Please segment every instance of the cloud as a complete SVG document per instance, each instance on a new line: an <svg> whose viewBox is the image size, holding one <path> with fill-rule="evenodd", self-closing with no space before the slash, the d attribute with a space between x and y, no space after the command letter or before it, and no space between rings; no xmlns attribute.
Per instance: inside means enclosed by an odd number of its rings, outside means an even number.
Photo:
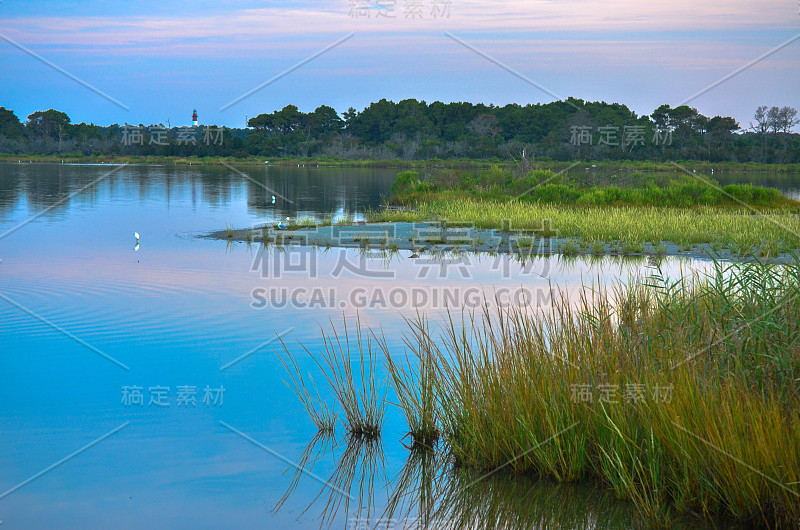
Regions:
<svg viewBox="0 0 800 530"><path fill-rule="evenodd" d="M527 33L576 31L597 33L703 31L747 29L786 29L799 27L795 7L782 0L761 0L757 4L747 0L660 0L645 2L638 0L573 0L569 2L542 0L480 2L452 0L424 0L418 18L406 18L410 14L403 0L380 2L394 9L379 9L376 4L351 0L321 3L317 8L279 7L235 10L225 14L200 11L178 16L144 16L116 15L64 17L9 17L4 20L2 32L28 45L90 49L100 53L140 52L146 54L164 52L165 47L173 54L224 54L230 51L255 51L295 40L317 39L353 32L364 34L413 34L445 31L502 36L517 32ZM434 4L438 5L439 16L433 17ZM355 9L361 5L368 5L366 9Z"/></svg>

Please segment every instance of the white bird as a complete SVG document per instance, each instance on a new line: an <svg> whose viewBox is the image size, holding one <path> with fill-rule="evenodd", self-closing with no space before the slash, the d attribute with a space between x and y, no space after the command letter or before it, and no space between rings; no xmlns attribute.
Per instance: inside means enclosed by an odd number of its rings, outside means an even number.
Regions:
<svg viewBox="0 0 800 530"><path fill-rule="evenodd" d="M272 201L272 204L275 204L276 200L276 198L273 194L271 197Z"/></svg>
<svg viewBox="0 0 800 530"><path fill-rule="evenodd" d="M140 236L138 232L134 232L134 236L137 241L140 239Z"/></svg>

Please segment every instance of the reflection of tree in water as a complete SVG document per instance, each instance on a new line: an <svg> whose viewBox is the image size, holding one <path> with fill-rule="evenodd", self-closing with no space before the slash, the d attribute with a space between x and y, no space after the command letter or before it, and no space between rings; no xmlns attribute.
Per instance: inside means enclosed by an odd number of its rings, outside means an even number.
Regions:
<svg viewBox="0 0 800 530"><path fill-rule="evenodd" d="M263 217L297 216L298 209L328 215L341 208L349 212L360 212L380 206L381 196L388 194L396 170L385 169L260 167L242 166L235 170L219 165L174 166L170 164L146 165L129 164L111 174L119 166L108 164L89 165L45 163L22 164L0 163L0 214L14 210L22 196L38 211L62 201L49 215L57 215L58 211L65 210L74 202L80 204L94 204L103 194L97 190L109 189L112 197L177 200L188 198L193 204L200 203L215 207L231 204L241 188L246 195L249 213ZM289 199L273 206L271 198L276 192ZM70 193L87 188L71 197Z"/></svg>
<svg viewBox="0 0 800 530"><path fill-rule="evenodd" d="M349 528L397 529L402 528L437 529L478 528L630 528L638 525L632 508L614 497L612 493L595 486L564 484L501 472L489 474L456 466L446 453L418 446L412 448L403 467L391 481L387 480L381 440L350 437L329 479L303 513L307 512L315 505L320 507L321 527L331 527L337 516L342 512ZM317 460L338 447L331 434L318 434L303 451L287 491L275 506L275 511L279 510L297 489L301 474L311 475ZM382 512L376 508L375 486L389 489L386 504Z"/></svg>

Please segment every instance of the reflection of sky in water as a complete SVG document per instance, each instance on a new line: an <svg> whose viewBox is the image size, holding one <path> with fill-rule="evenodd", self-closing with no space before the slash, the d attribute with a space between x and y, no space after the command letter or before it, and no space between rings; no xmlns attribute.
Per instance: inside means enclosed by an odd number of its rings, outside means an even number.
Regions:
<svg viewBox="0 0 800 530"><path fill-rule="evenodd" d="M646 272L646 263L593 265L581 259L566 263L553 258L537 262L529 273L512 261L504 275L502 262L488 255L449 265L409 258L406 250L391 259L365 258L368 275L335 270L345 262L359 265L358 250L313 250L292 247L283 258L313 260L317 273L282 271L281 277L252 270L258 247L196 238L192 235L231 224L238 227L262 221L270 209L248 183L199 170L121 169L119 175L75 197L0 240L0 293L131 368L127 371L5 301L0 299L1 374L0 494L128 421L118 432L0 500L0 519L10 527L122 527L292 527L297 521L317 527L317 511L300 514L317 493L319 484L306 477L278 515L269 512L290 483L284 462L222 426L221 420L289 459L295 459L315 433L298 400L283 384L283 370L271 343L221 372L222 367L286 330L286 343L304 370L317 370L296 341L315 351L320 345L319 327L357 313L349 302L355 292L412 292L445 294L477 288L490 297L499 289L543 291L554 285L568 287ZM281 210L280 214L353 212L376 206L390 181L368 173L350 177L351 169L328 174L339 187L288 171L285 180L306 178L312 191L282 182L273 167L271 183L289 198L307 196L302 208ZM88 176L73 172L68 183L59 170L38 180L35 166L15 181L8 167L1 169L0 235L51 203L54 197L90 183L101 167ZM334 306L251 308L253 289L336 289ZM402 352L403 318L414 314L389 302L358 311L364 325L383 330L394 351ZM388 478L400 471L408 453L399 444L405 425L390 406L383 437ZM121 406L122 387L131 385L150 386L170 387L169 408ZM176 407L177 386L197 386L197 408ZM205 406L201 401L204 387L225 388L222 406ZM421 309L439 321L445 310L430 297ZM332 455L320 462L319 475L327 477L334 468ZM680 263L666 259L663 270L677 275ZM141 233L140 250L134 253L133 231ZM386 503L384 487L376 491L376 504ZM336 201L312 195L337 191ZM333 526L342 527L346 521L340 511Z"/></svg>

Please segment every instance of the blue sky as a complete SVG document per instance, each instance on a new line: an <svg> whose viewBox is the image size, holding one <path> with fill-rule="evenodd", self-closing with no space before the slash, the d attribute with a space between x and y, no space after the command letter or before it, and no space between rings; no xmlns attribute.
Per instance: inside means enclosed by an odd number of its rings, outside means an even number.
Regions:
<svg viewBox="0 0 800 530"><path fill-rule="evenodd" d="M1 0L0 5L0 36L19 44L95 88L91 90L5 40L0 40L0 67L5 74L0 89L0 105L13 109L22 119L33 111L54 108L67 112L76 121L183 125L190 121L192 109L197 108L202 123L241 127L246 117L296 104L305 112L325 103L342 112L351 105L359 109L380 98L527 104L552 101L554 96L625 103L638 113L649 113L663 102L676 105L800 33L798 2L781 0L652 0L492 1L400 0L293 2L196 0L190 4L163 2L37 1ZM708 115L731 115L746 126L758 104L800 107L800 38L688 103ZM223 106L352 33L349 39L223 111ZM97 94L99 90L130 109L124 109ZM498 62L519 73L525 80L498 66ZM465 47L446 33L473 47Z"/></svg>

